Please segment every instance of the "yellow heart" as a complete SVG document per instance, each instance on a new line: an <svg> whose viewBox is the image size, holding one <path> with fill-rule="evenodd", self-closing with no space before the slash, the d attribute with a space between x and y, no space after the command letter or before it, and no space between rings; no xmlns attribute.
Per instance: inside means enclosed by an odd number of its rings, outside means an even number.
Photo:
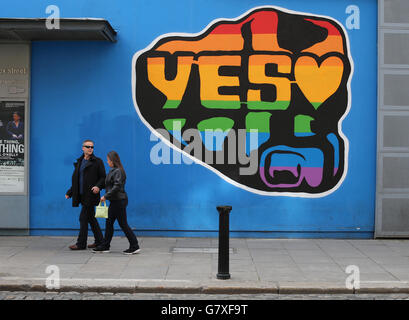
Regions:
<svg viewBox="0 0 409 320"><path fill-rule="evenodd" d="M296 81L303 94L314 107L316 109L331 96L337 91L341 83L344 69L344 65L342 60L339 57L333 56L326 59L319 65L315 59L309 56L301 56L296 62L294 70L295 78Z"/></svg>

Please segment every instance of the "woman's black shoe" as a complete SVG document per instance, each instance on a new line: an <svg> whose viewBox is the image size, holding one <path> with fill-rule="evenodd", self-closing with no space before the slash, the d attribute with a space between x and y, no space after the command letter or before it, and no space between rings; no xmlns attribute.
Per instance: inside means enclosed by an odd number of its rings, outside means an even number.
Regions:
<svg viewBox="0 0 409 320"><path fill-rule="evenodd" d="M97 253L108 253L110 252L109 248L105 248L101 246L99 246L95 248L92 251L92 252Z"/></svg>

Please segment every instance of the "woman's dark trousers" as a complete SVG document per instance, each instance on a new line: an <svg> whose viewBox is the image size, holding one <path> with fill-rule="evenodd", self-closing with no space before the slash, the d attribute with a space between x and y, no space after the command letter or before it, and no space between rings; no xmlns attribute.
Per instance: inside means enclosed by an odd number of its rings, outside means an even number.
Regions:
<svg viewBox="0 0 409 320"><path fill-rule="evenodd" d="M118 200L110 201L108 212L108 217L106 221L106 225L105 236L103 244L104 248L109 249L110 245L114 232L114 222L117 220L120 227L125 234L130 244L130 249L138 249L139 247L137 239L135 235L129 226L127 222L127 218L126 209L128 202L127 198L124 200Z"/></svg>

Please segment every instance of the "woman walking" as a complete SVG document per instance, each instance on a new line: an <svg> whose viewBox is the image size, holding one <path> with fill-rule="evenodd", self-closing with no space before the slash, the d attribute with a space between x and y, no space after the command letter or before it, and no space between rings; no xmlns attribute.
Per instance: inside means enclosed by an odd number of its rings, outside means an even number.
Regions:
<svg viewBox="0 0 409 320"><path fill-rule="evenodd" d="M109 252L110 246L114 231L114 224L115 220L118 220L119 225L126 236L130 244L129 248L122 253L129 255L139 253L140 250L137 239L127 222L126 208L128 203L128 198L125 190L126 174L121 162L119 155L114 151L110 151L107 156L107 160L108 164L111 169L106 177L105 184L106 194L101 198L101 202L108 200L110 201L106 223L105 237L101 245L92 250L95 252L102 252L104 253Z"/></svg>

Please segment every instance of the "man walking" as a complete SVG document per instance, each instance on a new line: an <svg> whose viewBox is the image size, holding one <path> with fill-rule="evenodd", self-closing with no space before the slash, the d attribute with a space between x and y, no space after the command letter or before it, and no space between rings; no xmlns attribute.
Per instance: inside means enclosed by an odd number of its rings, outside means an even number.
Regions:
<svg viewBox="0 0 409 320"><path fill-rule="evenodd" d="M95 206L98 205L100 198L100 189L104 188L106 174L104 165L102 160L94 155L94 142L91 140L85 140L82 145L83 154L74 165L75 168L72 177L72 185L65 195L66 199L72 198L72 203L73 207L78 207L80 203L82 207L79 219L80 223L80 232L76 244L69 247L72 250L83 250L87 248L88 224L90 224L95 240L93 244L88 245L88 248L94 248L101 244L103 240L103 235L95 215Z"/></svg>

